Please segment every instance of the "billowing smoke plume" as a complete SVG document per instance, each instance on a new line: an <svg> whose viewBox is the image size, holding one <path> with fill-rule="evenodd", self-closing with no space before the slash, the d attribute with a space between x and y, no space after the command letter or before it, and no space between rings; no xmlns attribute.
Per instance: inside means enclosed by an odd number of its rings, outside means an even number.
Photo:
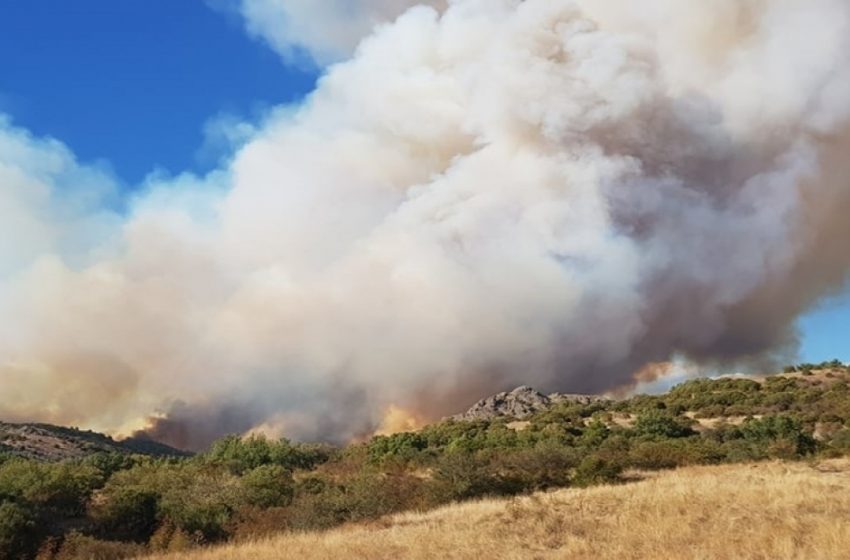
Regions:
<svg viewBox="0 0 850 560"><path fill-rule="evenodd" d="M297 58L301 54L307 54L316 62L323 63L347 57L359 43L361 39L379 25L393 20L408 9L417 5L431 6L442 10L447 6L447 0L355 0L240 0L239 7L250 33L263 39L274 49L287 59Z"/></svg>
<svg viewBox="0 0 850 560"><path fill-rule="evenodd" d="M844 0L572 0L455 0L446 7L415 6L365 38L349 61L330 67L303 107L274 112L225 168L204 178L185 176L148 186L124 217L109 211L109 176L74 162L67 150L3 125L0 137L0 211L6 235L0 247L0 416L58 421L129 430L158 410L149 434L195 448L222 433L264 428L297 437L345 439L373 431L391 405L435 418L494 390L526 382L547 390L598 391L626 385L647 365L675 357L699 363L762 363L795 350L794 319L825 294L842 288L850 262L850 5ZM326 25L352 20L357 31L394 16L410 3L244 1L258 34L264 6ZM355 42L354 34L326 47L308 26L302 38L283 25L281 42L338 54Z"/></svg>

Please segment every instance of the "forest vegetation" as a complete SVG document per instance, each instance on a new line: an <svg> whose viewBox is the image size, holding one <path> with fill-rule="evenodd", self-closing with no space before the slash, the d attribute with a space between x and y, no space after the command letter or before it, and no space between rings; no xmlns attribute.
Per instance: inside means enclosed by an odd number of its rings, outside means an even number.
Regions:
<svg viewBox="0 0 850 560"><path fill-rule="evenodd" d="M555 404L516 423L511 417L476 421L444 420L417 431L373 438L340 448L255 437L228 436L216 442L205 452L191 457L147 456L129 452L96 452L83 457L51 462L8 454L0 456L0 558L52 560L131 558L141 555L184 551L230 542L257 542L276 534L327 530L351 523L373 523L404 511L415 517L454 502L533 495L539 492L621 484L633 474L701 465L722 465L771 461L812 462L842 457L850 452L850 369L839 362L796 366L779 375L764 377L728 377L690 380L661 395L640 395L621 400ZM562 496L595 496L620 490L603 489ZM682 484L682 478L667 478L668 484ZM832 500L829 494L811 499Z"/></svg>

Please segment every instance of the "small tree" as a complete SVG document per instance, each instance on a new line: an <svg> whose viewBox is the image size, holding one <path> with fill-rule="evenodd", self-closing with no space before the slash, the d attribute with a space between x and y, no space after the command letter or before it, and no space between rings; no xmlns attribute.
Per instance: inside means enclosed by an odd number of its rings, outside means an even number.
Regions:
<svg viewBox="0 0 850 560"><path fill-rule="evenodd" d="M245 489L245 495L247 503L253 506L264 508L281 507L289 505L292 501L294 492L294 486L291 472L279 465L264 465L246 473L240 481Z"/></svg>
<svg viewBox="0 0 850 560"><path fill-rule="evenodd" d="M693 430L682 421L674 417L665 411L657 410L652 410L639 415L634 426L634 430L638 435L656 438L677 438L693 435Z"/></svg>

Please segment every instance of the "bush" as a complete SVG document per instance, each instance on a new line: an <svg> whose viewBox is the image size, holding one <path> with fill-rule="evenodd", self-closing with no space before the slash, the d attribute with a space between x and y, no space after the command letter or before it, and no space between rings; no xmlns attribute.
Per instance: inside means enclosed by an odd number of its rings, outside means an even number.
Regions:
<svg viewBox="0 0 850 560"><path fill-rule="evenodd" d="M536 491L568 486L570 482L570 472L579 463L579 453L573 449L550 444L543 444L533 449L520 449L505 453L498 453L491 459L492 467L499 475L500 480L497 488L500 493L508 493L512 494Z"/></svg>
<svg viewBox="0 0 850 560"><path fill-rule="evenodd" d="M504 493L504 483L490 467L490 461L485 457L474 453L462 451L447 452L439 458L434 466L433 481L429 488L431 500L435 503L442 503Z"/></svg>
<svg viewBox="0 0 850 560"><path fill-rule="evenodd" d="M228 527L228 532L233 540L240 541L254 540L268 536L278 534L288 529L292 526L291 520L293 515L290 507L283 508L279 507L268 508L248 507L237 511Z"/></svg>
<svg viewBox="0 0 850 560"><path fill-rule="evenodd" d="M133 535L137 539L143 539L152 529L154 519L156 524L169 520L178 528L202 541L215 541L226 537L225 527L234 511L246 504L245 488L237 477L224 468L189 462L179 464L156 464L144 465L114 474L101 493L97 506L92 508L92 515L105 528L114 527ZM152 511L156 511L155 518L151 518Z"/></svg>
<svg viewBox="0 0 850 560"><path fill-rule="evenodd" d="M105 535L122 540L141 542L146 542L156 529L158 522L158 506L159 494L153 489L132 486L128 487L117 485L108 489L95 504L91 506L89 514L99 533Z"/></svg>
<svg viewBox="0 0 850 560"><path fill-rule="evenodd" d="M653 438L677 438L689 436L694 434L693 430L688 426L684 420L676 418L664 411L649 411L639 415L634 425L634 430L637 435Z"/></svg>
<svg viewBox="0 0 850 560"><path fill-rule="evenodd" d="M605 423L597 419L592 422L584 429L580 439L581 445L588 447L599 447L610 435L611 431Z"/></svg>
<svg viewBox="0 0 850 560"><path fill-rule="evenodd" d="M669 441L645 441L637 444L631 451L629 455L629 463L635 467L645 469L664 469L673 468L685 464L687 461L683 459L681 449Z"/></svg>
<svg viewBox="0 0 850 560"><path fill-rule="evenodd" d="M579 486L588 486L592 485L617 482L623 470L621 465L616 462L597 455L590 455L581 461L579 465L575 470L573 477L574 483Z"/></svg>
<svg viewBox="0 0 850 560"><path fill-rule="evenodd" d="M225 528L235 510L245 503L239 479L226 472L194 468L175 469L173 477L163 489L159 503L159 511L161 518L173 522L175 526L191 535L197 535L200 541L211 542L223 539L226 535Z"/></svg>
<svg viewBox="0 0 850 560"><path fill-rule="evenodd" d="M344 522L371 519L404 510L422 506L425 502L422 480L410 475L387 475L371 470L366 470L349 479L336 483L325 481L320 485L314 483L310 485L312 491L298 493L289 510L288 523L291 528L301 530L329 528Z"/></svg>
<svg viewBox="0 0 850 560"><path fill-rule="evenodd" d="M256 468L243 476L241 482L244 488L246 502L250 505L263 508L267 508L287 506L292 502L294 491L294 486L291 473L283 467L276 465L265 465Z"/></svg>
<svg viewBox="0 0 850 560"><path fill-rule="evenodd" d="M844 428L833 433L829 443L833 448L844 452L850 451L850 428Z"/></svg>
<svg viewBox="0 0 850 560"><path fill-rule="evenodd" d="M11 559L28 557L37 547L41 532L38 528L34 517L30 511L23 507L11 502L2 502L0 506L0 558L6 558Z"/></svg>
<svg viewBox="0 0 850 560"><path fill-rule="evenodd" d="M816 449L816 441L804 431L799 421L787 416L769 416L759 419L749 419L739 428L744 439L754 443L765 445L772 445L780 441L784 444L774 447L775 451L770 455L782 458L790 458L794 456L801 456L813 453Z"/></svg>
<svg viewBox="0 0 850 560"><path fill-rule="evenodd" d="M72 516L81 515L85 510L85 505L93 490L101 486L104 478L99 471L91 465L71 463L47 464L18 459L7 462L0 467L0 496L13 497L17 500L25 502L42 509L51 510L54 515L65 515Z"/></svg>
<svg viewBox="0 0 850 560"><path fill-rule="evenodd" d="M190 535L170 521L166 521L156 530L150 539L149 544L150 549L157 552L180 552L188 550L197 546L198 537Z"/></svg>
<svg viewBox="0 0 850 560"><path fill-rule="evenodd" d="M428 442L424 435L416 433L402 433L391 436L378 436L372 439L368 445L368 451L369 459L373 462L379 462L391 458L398 458L404 460L410 460L418 456L420 452L427 448Z"/></svg>
<svg viewBox="0 0 850 560"><path fill-rule="evenodd" d="M71 532L65 539L58 552L53 556L53 560L120 560L140 556L146 552L145 547L135 544L100 540L74 532Z"/></svg>
<svg viewBox="0 0 850 560"><path fill-rule="evenodd" d="M226 466L235 474L241 474L265 465L275 465L283 467L289 470L302 469L309 469L328 460L331 453L330 447L316 445L293 445L287 440L271 441L262 436L253 436L246 438L233 435L219 440L214 443L209 451L202 459L209 463Z"/></svg>

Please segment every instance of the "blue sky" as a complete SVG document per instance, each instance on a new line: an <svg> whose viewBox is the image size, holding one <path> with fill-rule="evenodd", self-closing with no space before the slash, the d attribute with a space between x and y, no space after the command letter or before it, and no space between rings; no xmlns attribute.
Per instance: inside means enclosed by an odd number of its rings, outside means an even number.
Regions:
<svg viewBox="0 0 850 560"><path fill-rule="evenodd" d="M298 99L313 88L316 75L308 69L284 66L279 56L244 32L241 20L210 9L203 0L0 0L0 112L11 114L15 122L40 136L49 135L68 144L82 161L106 159L121 179L132 185L156 167L172 172L187 170L203 171L216 161L202 152L204 124L221 112L251 118L268 106Z"/></svg>
<svg viewBox="0 0 850 560"><path fill-rule="evenodd" d="M11 115L15 123L40 136L52 136L66 143L82 161L102 161L110 167L128 191L155 168L174 173L186 170L205 172L217 163L203 148L205 124L218 115L229 114L251 119L262 113L263 108L300 99L315 85L316 73L307 68L285 64L278 55L245 33L241 20L211 9L203 0L0 0L0 111ZM850 362L850 296L827 300L800 322L803 337L802 358L813 362L836 357Z"/></svg>
<svg viewBox="0 0 850 560"><path fill-rule="evenodd" d="M850 295L845 294L824 300L812 311L800 321L800 326L803 337L802 357L804 361L821 361L834 357L850 363Z"/></svg>

